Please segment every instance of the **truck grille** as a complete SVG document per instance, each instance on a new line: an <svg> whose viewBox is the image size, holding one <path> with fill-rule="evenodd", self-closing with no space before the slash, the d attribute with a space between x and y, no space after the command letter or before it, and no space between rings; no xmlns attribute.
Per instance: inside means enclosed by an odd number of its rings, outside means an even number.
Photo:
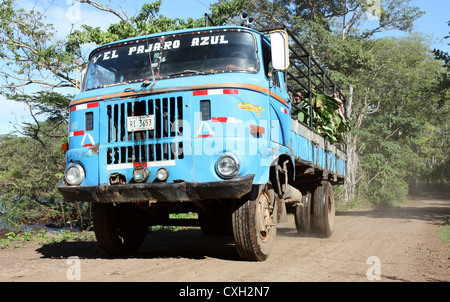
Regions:
<svg viewBox="0 0 450 302"><path fill-rule="evenodd" d="M107 143L115 142L134 141L139 140L159 138L166 138L182 136L182 120L183 118L182 97L171 97L169 98L160 98L145 100L137 100L111 105L107 105L108 129ZM141 116L144 115L155 115L155 129L150 131L128 132L126 128L126 118L129 116Z"/></svg>
<svg viewBox="0 0 450 302"><path fill-rule="evenodd" d="M107 148L106 151L107 164L115 164L132 163L161 161L179 159L183 159L183 144L181 140L176 138L182 137L183 131L183 97L170 97L166 98L136 99L115 104L106 105L107 121L107 134L106 141L111 144L120 143L120 146ZM127 116L141 116L143 115L154 115L154 119L155 126L154 130L131 132L127 131ZM168 139L168 142L152 143L144 141L154 139Z"/></svg>
<svg viewBox="0 0 450 302"><path fill-rule="evenodd" d="M164 161L178 159L183 159L183 142L171 142L173 143L152 144L138 145L122 147L107 148L107 164L139 163L150 162Z"/></svg>

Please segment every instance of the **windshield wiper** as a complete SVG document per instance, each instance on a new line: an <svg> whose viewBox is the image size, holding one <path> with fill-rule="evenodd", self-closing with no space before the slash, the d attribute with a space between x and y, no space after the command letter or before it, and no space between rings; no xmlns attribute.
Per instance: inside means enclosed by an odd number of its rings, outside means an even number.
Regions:
<svg viewBox="0 0 450 302"><path fill-rule="evenodd" d="M206 73L201 71L195 70L185 70L183 71L170 74L167 75L170 76L175 76L179 75L190 74L203 75Z"/></svg>
<svg viewBox="0 0 450 302"><path fill-rule="evenodd" d="M149 79L141 79L141 81L143 81L141 85L141 90L146 88L153 82ZM129 87L125 89L124 92L137 92L136 90L130 87ZM129 81L125 82L122 83L124 83L131 82Z"/></svg>

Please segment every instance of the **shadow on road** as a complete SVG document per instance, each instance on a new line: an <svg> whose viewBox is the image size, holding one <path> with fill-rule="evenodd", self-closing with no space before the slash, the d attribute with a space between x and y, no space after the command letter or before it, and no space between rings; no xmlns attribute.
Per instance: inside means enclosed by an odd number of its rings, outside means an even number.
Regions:
<svg viewBox="0 0 450 302"><path fill-rule="evenodd" d="M125 258L140 258L144 259L163 258L175 258L204 259L208 257L229 260L240 260L234 245L233 237L229 236L205 236L201 230L191 230L187 231L152 233L147 235L141 247L136 253ZM36 251L42 254L42 258L66 258L72 256L76 256L87 259L115 259L105 253L98 244L97 242L63 242L39 247Z"/></svg>

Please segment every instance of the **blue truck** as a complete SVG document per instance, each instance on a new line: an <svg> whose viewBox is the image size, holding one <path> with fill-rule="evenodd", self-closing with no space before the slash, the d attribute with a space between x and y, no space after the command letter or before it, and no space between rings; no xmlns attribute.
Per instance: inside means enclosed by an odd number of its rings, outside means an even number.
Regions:
<svg viewBox="0 0 450 302"><path fill-rule="evenodd" d="M93 203L94 229L97 240L104 251L115 257L137 252L142 243L150 225L197 225L208 235L233 235L238 255L244 260L263 261L269 256L275 241L277 224L286 220L287 213L293 213L298 232L314 232L321 237L330 237L333 231L335 210L333 187L344 183L346 156L341 145L334 144L317 129L318 121L313 111L313 94L332 95L342 101L341 110L345 105L345 97L323 69L286 27L256 30L243 26L209 26L130 38L98 47L92 51L81 73L81 91L71 100L65 179L59 182L58 189L66 201L84 201ZM172 213L198 213L197 219L174 219Z"/></svg>

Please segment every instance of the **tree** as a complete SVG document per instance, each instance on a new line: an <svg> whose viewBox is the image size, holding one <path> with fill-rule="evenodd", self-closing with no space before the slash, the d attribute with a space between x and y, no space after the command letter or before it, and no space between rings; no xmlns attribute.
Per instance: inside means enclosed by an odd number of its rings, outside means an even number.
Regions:
<svg viewBox="0 0 450 302"><path fill-rule="evenodd" d="M447 69L448 72L443 75L440 82L439 87L441 93L442 91L440 104L443 105L448 98L448 96L449 95L445 94L449 92L450 82L450 54L441 50L437 49L434 49L433 52L435 56L435 58L443 62L443 67ZM449 31L449 35L444 37L444 39L450 39L450 33ZM446 23L450 26L450 20ZM447 43L447 45L450 45L450 43Z"/></svg>
<svg viewBox="0 0 450 302"><path fill-rule="evenodd" d="M0 84L0 89L8 89L13 93L18 88L24 87L34 84L41 86L54 88L63 87L75 87L75 79L73 79L73 72L79 59L73 52L67 51L64 42L56 38L55 33L55 28L50 24L45 24L45 18L44 14L38 11L34 10L27 12L23 9L17 9L17 3L13 0L3 0L0 9L0 57L2 60L0 67L0 78L3 80Z"/></svg>
<svg viewBox="0 0 450 302"><path fill-rule="evenodd" d="M448 185L450 181L449 177L450 173L450 137L448 121L450 120L450 106L448 101L450 97L450 57L449 53L436 49L433 50L435 58L441 62L446 71L441 77L437 86L436 92L440 96L438 105L441 113L429 121L427 129L427 136L423 137L424 142L422 144L423 148L422 153L427 154L427 167L429 168L427 176L427 182L432 183L442 183ZM449 35L444 37L444 39L450 39L450 31ZM450 26L450 20L446 23Z"/></svg>
<svg viewBox="0 0 450 302"><path fill-rule="evenodd" d="M212 15L221 24L226 22L237 16L244 9L255 18L257 26L264 27L285 24L291 28L296 28L298 33L305 34L313 29L323 29L328 32L334 33L344 39L349 35L367 39L373 37L376 33L391 30L411 31L414 21L423 14L418 8L410 5L411 0L296 0L292 1L284 0L236 0L226 1L222 0L212 5Z"/></svg>
<svg viewBox="0 0 450 302"><path fill-rule="evenodd" d="M15 125L16 131L22 135L32 138L36 140L45 147L45 143L41 140L41 136L57 139L61 139L66 138L66 133L62 134L57 131L62 125L67 125L69 114L69 106L72 96L68 95L63 95L59 93L51 91L41 91L28 95L24 94L6 94L9 99L24 103L29 107L29 112L33 119L34 123L23 122L25 123ZM39 117L44 116L44 123Z"/></svg>
<svg viewBox="0 0 450 302"><path fill-rule="evenodd" d="M444 71L439 61L433 58L428 41L416 34L403 39L387 38L368 41L366 48L373 56L373 69L365 71L355 83L356 97L362 101L355 108L357 112L353 129L360 162L357 186L361 194L378 204L387 205L406 197L409 187L419 181L426 173L426 163L432 155L422 152L426 146L424 136L429 134L433 129L429 127L431 121L441 114L448 116L439 106L439 95L436 88Z"/></svg>
<svg viewBox="0 0 450 302"><path fill-rule="evenodd" d="M7 135L0 137L0 206L2 212L2 218L7 220L10 225L18 227L23 224L29 224L35 222L42 223L49 219L58 219L62 218L60 207L64 206L55 185L62 178L65 165L65 156L60 147L62 141L40 135L39 140L31 138ZM63 124L55 130L52 124L42 123L41 128L53 128L52 131L62 136L66 132L67 124Z"/></svg>
<svg viewBox="0 0 450 302"><path fill-rule="evenodd" d="M40 222L50 219L65 219L64 211L59 211L69 205L63 203L56 188L56 183L64 177L65 163L65 155L61 148L62 143L67 142L68 108L70 97L54 92L41 91L31 95L13 95L9 98L28 104L35 123L23 123L15 126L21 136L7 135L0 138L0 207L11 225L18 226L23 223Z"/></svg>

